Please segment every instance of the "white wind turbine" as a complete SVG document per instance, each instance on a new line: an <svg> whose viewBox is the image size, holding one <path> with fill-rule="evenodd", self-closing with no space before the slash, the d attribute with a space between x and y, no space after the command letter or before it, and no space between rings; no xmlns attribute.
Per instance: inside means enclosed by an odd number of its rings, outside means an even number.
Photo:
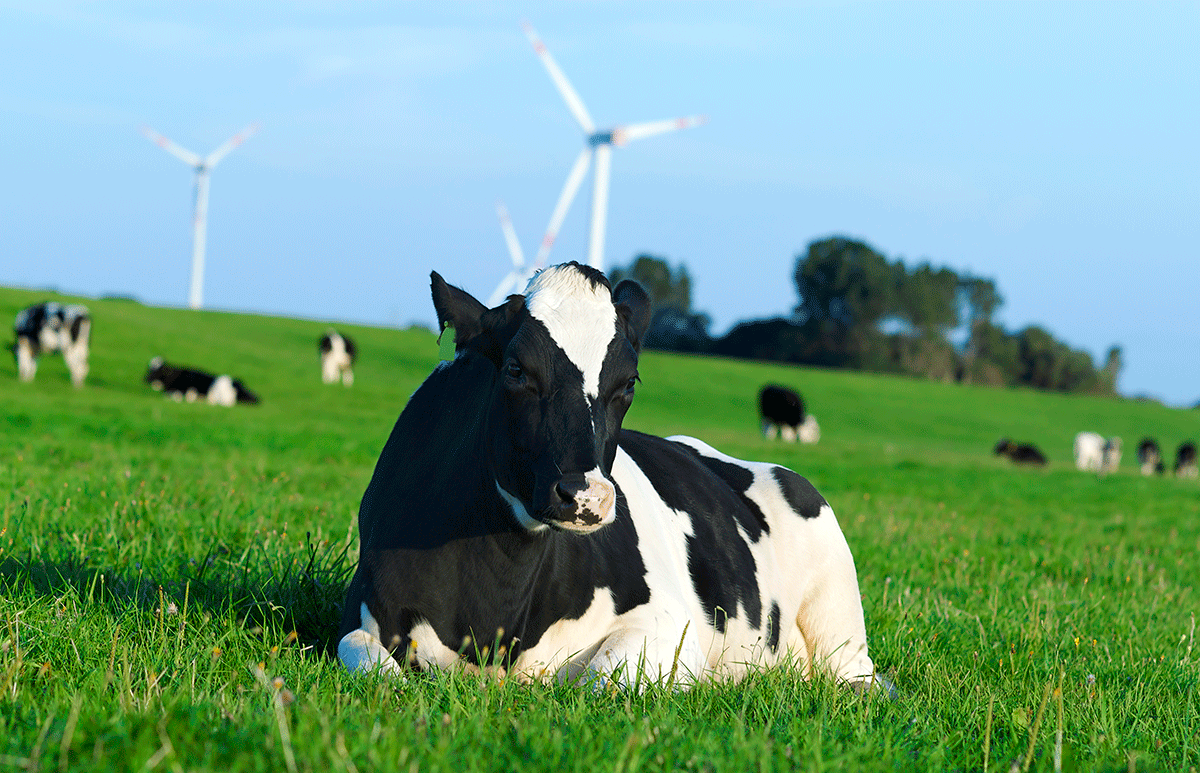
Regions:
<svg viewBox="0 0 1200 773"><path fill-rule="evenodd" d="M498 285L487 302L488 308L494 308L504 301L509 294L521 292L535 269L526 266L523 251L518 240L506 207L502 202L497 202L496 208L505 240L513 265L513 269Z"/></svg>
<svg viewBox="0 0 1200 773"><path fill-rule="evenodd" d="M193 226L193 255L188 306L195 310L202 306L203 295L208 198L210 173L217 163L259 129L256 122L229 139L206 157L202 157L180 146L144 125L141 130L146 137L159 146L193 168L196 174Z"/></svg>
<svg viewBox="0 0 1200 773"><path fill-rule="evenodd" d="M573 116L585 134L586 145L572 167L554 210L534 263L535 270L544 266L554 241L575 195L595 155L596 168L593 184L592 208L587 263L598 270L604 270L604 250L611 157L612 147L664 133L700 125L707 121L706 116L694 116L619 126L605 130L598 130L581 99L529 23L524 22L523 29Z"/></svg>

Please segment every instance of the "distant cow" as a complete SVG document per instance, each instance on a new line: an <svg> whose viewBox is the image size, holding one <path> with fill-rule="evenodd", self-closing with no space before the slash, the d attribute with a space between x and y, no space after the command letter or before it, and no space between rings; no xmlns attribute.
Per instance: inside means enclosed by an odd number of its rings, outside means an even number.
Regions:
<svg viewBox="0 0 1200 773"><path fill-rule="evenodd" d="M1165 467L1159 445L1153 438L1146 437L1139 443L1137 454L1141 474L1147 476L1164 473Z"/></svg>
<svg viewBox="0 0 1200 773"><path fill-rule="evenodd" d="M782 439L787 442L794 442L798 439L806 443L817 443L820 437L820 430L815 417L806 414L803 398L795 390L782 386L769 384L761 388L759 396L759 410L763 434L769 439L774 439L777 431Z"/></svg>
<svg viewBox="0 0 1200 773"><path fill-rule="evenodd" d="M1174 472L1177 477L1188 478L1197 478L1199 470L1197 461L1197 448L1195 443L1191 441L1185 441L1177 449Z"/></svg>
<svg viewBox="0 0 1200 773"><path fill-rule="evenodd" d="M353 672L495 667L519 678L637 686L642 679L685 685L704 679L741 677L763 666L794 662L807 674L820 670L845 683L888 690L870 660L853 558L830 506L808 481L784 467L729 458L693 437L657 438L620 427L634 397L640 346L651 319L649 298L638 283L626 280L612 290L603 273L572 263L543 269L525 291L491 310L432 273L432 292L440 328L455 328L456 357L439 365L407 402L387 441L359 510L360 558L347 594L338 647L340 661Z"/></svg>
<svg viewBox="0 0 1200 773"><path fill-rule="evenodd" d="M246 388L241 381L226 375L215 376L203 371L169 365L160 357L155 357L150 362L144 381L157 391L161 391L176 401L194 402L202 399L213 405L229 407L237 403L258 404L258 396Z"/></svg>
<svg viewBox="0 0 1200 773"><path fill-rule="evenodd" d="M1079 432L1076 437L1074 443L1074 454L1076 466L1080 471L1090 471L1102 474L1113 472L1118 469L1121 458L1121 439L1117 437L1107 439L1095 432Z"/></svg>
<svg viewBox="0 0 1200 773"><path fill-rule="evenodd" d="M331 328L319 340L318 347L321 359L322 371L322 379L325 384L335 383L340 379L343 385L348 387L353 384L354 377L352 367L356 359L357 349L352 339L339 333Z"/></svg>
<svg viewBox="0 0 1200 773"><path fill-rule="evenodd" d="M14 324L15 341L13 347L13 352L17 362L19 379L27 383L34 379L37 368L37 358L40 354L61 351L74 386L81 387L89 370L88 362L91 322L88 309L81 305L65 305L51 301L28 307L17 314Z"/></svg>
<svg viewBox="0 0 1200 773"><path fill-rule="evenodd" d="M1034 444L1024 443L1015 443L1006 437L996 443L993 454L1007 456L1016 464L1027 464L1037 466L1045 466L1048 462L1046 457Z"/></svg>

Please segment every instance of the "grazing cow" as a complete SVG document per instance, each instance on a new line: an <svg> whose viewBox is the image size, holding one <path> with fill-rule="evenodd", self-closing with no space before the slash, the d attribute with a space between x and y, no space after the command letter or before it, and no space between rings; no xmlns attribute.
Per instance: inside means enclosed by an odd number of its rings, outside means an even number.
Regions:
<svg viewBox="0 0 1200 773"><path fill-rule="evenodd" d="M1090 471L1102 474L1113 472L1118 469L1121 458L1121 439L1117 437L1107 439L1095 432L1081 432L1076 435L1074 443L1074 456L1077 469L1081 471Z"/></svg>
<svg viewBox="0 0 1200 773"><path fill-rule="evenodd" d="M88 362L91 322L89 310L83 305L64 305L51 300L24 309L17 314L14 324L15 341L13 351L18 367L19 380L30 383L34 378L37 368L37 358L40 354L61 351L74 386L81 387L89 370Z"/></svg>
<svg viewBox="0 0 1200 773"><path fill-rule="evenodd" d="M226 375L215 376L206 372L188 368L181 368L167 364L162 357L155 357L150 361L145 380L154 390L163 392L176 401L194 402L199 399L205 399L209 404L230 407L236 403L258 404L258 396L246 388L241 381Z"/></svg>
<svg viewBox="0 0 1200 773"><path fill-rule="evenodd" d="M1200 468L1197 461L1197 448L1195 443L1191 441L1185 441L1177 449L1174 472L1177 477L1186 478L1196 478L1200 472Z"/></svg>
<svg viewBox="0 0 1200 773"><path fill-rule="evenodd" d="M1006 456L1013 462L1019 464L1028 464L1038 466L1045 466L1048 462L1046 456L1034 445L1027 443L1015 443L1007 438L1002 438L994 448L994 454Z"/></svg>
<svg viewBox="0 0 1200 773"><path fill-rule="evenodd" d="M492 310L432 273L432 293L440 327L454 326L456 357L440 364L411 397L383 450L359 509L360 558L346 598L337 655L348 670L402 673L405 668L495 668L524 679L641 686L643 678L684 686L700 679L741 677L758 666L794 662L808 673L819 669L850 685L891 691L870 660L853 558L831 508L807 480L781 466L735 460L690 437L663 439L620 428L634 397L640 347L651 318L649 298L638 283L624 280L613 291L601 272L572 262L536 273L525 291Z"/></svg>
<svg viewBox="0 0 1200 773"><path fill-rule="evenodd" d="M1165 467L1160 448L1156 441L1152 438L1146 437L1139 443L1137 453L1141 474L1147 476L1164 473Z"/></svg>
<svg viewBox="0 0 1200 773"><path fill-rule="evenodd" d="M806 443L816 443L820 437L820 431L814 416L806 415L804 401L799 393L787 387L770 384L761 388L759 396L759 405L761 425L764 436L773 440L778 429L780 437L787 442L794 442L798 439Z"/></svg>
<svg viewBox="0 0 1200 773"><path fill-rule="evenodd" d="M325 384L335 383L340 379L343 385L349 388L353 383L354 377L352 367L356 359L357 350L353 340L339 333L335 330L330 329L319 339L318 348L320 353L322 368L322 379Z"/></svg>

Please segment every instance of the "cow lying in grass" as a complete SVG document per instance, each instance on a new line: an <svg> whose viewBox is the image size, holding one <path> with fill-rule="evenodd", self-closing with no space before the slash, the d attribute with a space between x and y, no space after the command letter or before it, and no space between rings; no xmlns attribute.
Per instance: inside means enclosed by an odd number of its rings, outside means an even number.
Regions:
<svg viewBox="0 0 1200 773"><path fill-rule="evenodd" d="M206 372L188 368L181 368L167 364L162 357L156 357L151 360L144 380L156 391L161 391L176 401L193 402L204 399L208 404L230 407L237 403L258 404L258 396L246 388L241 381L226 375L215 376Z"/></svg>
<svg viewBox="0 0 1200 773"><path fill-rule="evenodd" d="M1013 463L1037 466L1043 466L1047 464L1048 460L1044 453L1034 445L1029 443L1017 443L1007 438L1002 438L994 448L994 454L1000 456L1007 456Z"/></svg>
<svg viewBox="0 0 1200 773"><path fill-rule="evenodd" d="M854 561L831 508L807 480L782 466L736 460L691 437L663 439L620 428L636 391L640 345L651 317L648 296L637 282L623 281L613 291L602 273L573 263L544 269L531 280L526 292L490 310L434 273L431 287L440 325L455 328L456 358L439 366L407 402L382 453L359 510L360 557L346 600L337 654L350 671L494 667L523 678L640 684L642 678L682 685L709 678L739 678L758 666L793 662L808 673L818 669L854 686L886 686L870 659Z"/></svg>

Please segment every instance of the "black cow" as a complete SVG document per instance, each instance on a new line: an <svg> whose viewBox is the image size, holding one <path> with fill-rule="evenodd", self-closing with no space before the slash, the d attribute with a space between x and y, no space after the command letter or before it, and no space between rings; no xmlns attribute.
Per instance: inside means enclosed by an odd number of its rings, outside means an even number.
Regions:
<svg viewBox="0 0 1200 773"><path fill-rule="evenodd" d="M759 395L759 411L763 435L769 439L774 439L777 431L782 439L787 442L794 442L798 439L807 443L814 443L819 440L820 431L814 416L806 414L804 401L800 394L794 390L784 386L769 384L761 388Z"/></svg>
<svg viewBox="0 0 1200 773"><path fill-rule="evenodd" d="M1147 476L1164 473L1165 467L1159 445L1155 439L1147 437L1140 442L1137 451L1137 457L1139 462L1141 474Z"/></svg>
<svg viewBox="0 0 1200 773"><path fill-rule="evenodd" d="M1025 464L1037 466L1044 466L1049 462L1046 457L1034 444L1024 443L1015 443L1006 437L996 443L993 454L1007 456L1013 462L1017 464Z"/></svg>
<svg viewBox="0 0 1200 773"><path fill-rule="evenodd" d="M229 407L236 403L259 404L258 396L246 388L242 382L227 375L218 376L199 370L168 365L161 357L155 357L150 362L144 381L157 391L161 391L177 401L193 402L202 398L210 404Z"/></svg>
<svg viewBox="0 0 1200 773"><path fill-rule="evenodd" d="M324 383L336 383L340 379L344 386L350 387L353 383L354 377L352 366L356 360L357 349L353 340L335 330L330 329L320 338L318 345L322 366L322 379Z"/></svg>
<svg viewBox="0 0 1200 773"><path fill-rule="evenodd" d="M572 262L538 272L525 291L491 310L432 273L432 292L440 327L455 327L456 357L440 364L408 401L383 451L359 509L360 558L346 598L337 655L350 671L495 667L524 679L599 680L637 686L642 678L685 684L713 677L740 677L759 666L793 662L808 672L815 667L853 685L878 685L869 655L854 561L830 506L804 478L780 466L735 460L690 437L663 439L620 428L635 393L640 345L651 318L649 298L637 282L623 281L613 291L601 272Z"/></svg>
<svg viewBox="0 0 1200 773"><path fill-rule="evenodd" d="M17 314L14 323L14 336L13 353L17 362L19 379L27 383L34 379L37 368L37 358L40 354L61 351L74 386L81 387L89 370L88 363L91 321L88 309L81 305L64 305L57 302L49 301L25 308Z"/></svg>
<svg viewBox="0 0 1200 773"><path fill-rule="evenodd" d="M1177 477L1192 478L1196 478L1200 472L1200 468L1198 468L1196 444L1190 440L1182 443L1177 450L1174 468L1174 473Z"/></svg>

